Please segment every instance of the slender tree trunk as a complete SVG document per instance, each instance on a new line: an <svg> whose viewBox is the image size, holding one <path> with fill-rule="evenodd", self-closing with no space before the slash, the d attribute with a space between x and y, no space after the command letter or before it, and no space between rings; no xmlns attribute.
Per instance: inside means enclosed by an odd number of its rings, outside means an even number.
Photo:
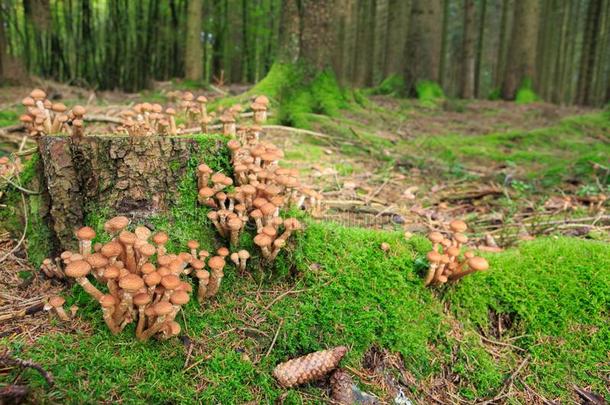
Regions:
<svg viewBox="0 0 610 405"><path fill-rule="evenodd" d="M448 43L449 29L448 31L449 22L450 0L443 0L443 20L441 34L441 47L440 56L439 77L439 81L440 85L444 88L446 84L446 68L448 47Z"/></svg>
<svg viewBox="0 0 610 405"><path fill-rule="evenodd" d="M479 22L479 28L477 48L476 55L476 62L474 78L474 89L475 97L480 98L481 96L481 74L483 66L483 55L484 45L487 8L487 0L481 0L481 10Z"/></svg>
<svg viewBox="0 0 610 405"><path fill-rule="evenodd" d="M413 0L408 34L406 43L405 80L408 90L412 93L415 88L416 83L421 80L429 80L437 82L439 77L440 55L441 44L442 12L442 7L441 0Z"/></svg>
<svg viewBox="0 0 610 405"><path fill-rule="evenodd" d="M476 24L475 25L476 15L476 9L474 0L464 0L464 30L462 48L462 64L461 87L460 94L462 98L474 98L475 66Z"/></svg>
<svg viewBox="0 0 610 405"><path fill-rule="evenodd" d="M385 54L387 50L385 46L388 24L388 14L389 0L376 0L375 5L375 20L374 43L374 65L372 83L374 85L378 84L383 79L385 68L385 61L386 59Z"/></svg>
<svg viewBox="0 0 610 405"><path fill-rule="evenodd" d="M590 0L588 8L582 50L578 83L578 88L576 100L577 104L591 104L591 89L595 61L598 50L598 39L597 35L600 27L600 14L602 10L602 0Z"/></svg>
<svg viewBox="0 0 610 405"><path fill-rule="evenodd" d="M388 32L386 38L386 58L384 76L388 77L389 75L403 74L404 70L404 53L409 23L411 2L410 0L390 0L389 6L388 27Z"/></svg>
<svg viewBox="0 0 610 405"><path fill-rule="evenodd" d="M515 0L514 11L513 26L507 61L503 87L503 98L511 100L515 98L517 90L525 79L533 80L535 76L535 69L539 15L539 0Z"/></svg>
<svg viewBox="0 0 610 405"><path fill-rule="evenodd" d="M507 38L508 37L507 32L510 28L509 22L510 10L510 0L503 0L502 3L501 15L500 32L498 51L496 58L496 67L494 81L494 86L496 89L501 87L504 76L506 62L507 46L508 43Z"/></svg>
<svg viewBox="0 0 610 405"><path fill-rule="evenodd" d="M0 3L0 83L2 83L6 80L5 75L5 67L4 67L7 63L8 56L7 52L6 39L4 24L4 5Z"/></svg>
<svg viewBox="0 0 610 405"><path fill-rule="evenodd" d="M200 35L201 31L202 15L202 4L201 0L188 0L187 25L185 61L185 77L189 80L200 81L203 77L203 49Z"/></svg>

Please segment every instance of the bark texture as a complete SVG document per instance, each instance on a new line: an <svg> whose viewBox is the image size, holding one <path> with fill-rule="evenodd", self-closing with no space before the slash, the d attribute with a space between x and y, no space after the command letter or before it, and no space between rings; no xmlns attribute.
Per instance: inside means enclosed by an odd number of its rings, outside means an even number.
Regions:
<svg viewBox="0 0 610 405"><path fill-rule="evenodd" d="M200 36L202 16L202 5L201 0L189 0L188 4L187 25L185 55L185 77L190 80L200 81L203 77L203 48Z"/></svg>
<svg viewBox="0 0 610 405"><path fill-rule="evenodd" d="M46 219L53 234L54 242L60 249L73 248L74 240L73 234L75 229L84 225L84 218L94 210L108 209L111 214L127 214L131 217L144 218L166 211L178 197L178 187L186 172L189 159L195 153L200 156L200 145L195 139L182 137L134 137L102 136L88 137L78 140L63 136L44 136L38 141L41 163L43 200L46 206L41 208L41 215ZM211 153L218 153L224 146L218 142Z"/></svg>
<svg viewBox="0 0 610 405"><path fill-rule="evenodd" d="M464 31L462 47L462 66L461 97L468 99L474 97L475 77L475 54L476 26L475 22L476 16L476 9L474 0L464 0Z"/></svg>

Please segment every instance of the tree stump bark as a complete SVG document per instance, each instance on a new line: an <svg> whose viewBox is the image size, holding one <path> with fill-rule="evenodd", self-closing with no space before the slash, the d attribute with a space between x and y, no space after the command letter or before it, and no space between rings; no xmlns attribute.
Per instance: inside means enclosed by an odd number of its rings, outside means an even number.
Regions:
<svg viewBox="0 0 610 405"><path fill-rule="evenodd" d="M226 147L220 136L211 143L204 143L210 150L202 151L202 144L199 140L207 136L171 137L132 137L114 136L89 136L79 139L63 136L42 136L38 142L41 164L41 190L43 203L40 214L46 219L56 247L61 250L74 247L74 230L84 225L87 214L96 209L107 209L111 215L120 214L140 219L166 211L179 196L178 187L187 172L189 165L196 165L203 153L216 155Z"/></svg>

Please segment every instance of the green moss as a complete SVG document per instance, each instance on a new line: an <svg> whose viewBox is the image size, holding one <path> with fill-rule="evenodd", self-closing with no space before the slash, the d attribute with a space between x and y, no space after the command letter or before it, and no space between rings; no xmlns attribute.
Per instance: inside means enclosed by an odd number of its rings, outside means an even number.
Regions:
<svg viewBox="0 0 610 405"><path fill-rule="evenodd" d="M382 95L392 95L396 96L404 93L405 88L405 84L404 79L401 75L391 75L383 80L379 85L371 90L371 94Z"/></svg>
<svg viewBox="0 0 610 405"><path fill-rule="evenodd" d="M533 89L532 87L532 83L531 79L525 79L523 83L517 91L515 98L515 102L518 104L528 104L540 101L540 99Z"/></svg>
<svg viewBox="0 0 610 405"><path fill-rule="evenodd" d="M445 296L445 300L451 304L457 318L488 335L493 334L490 327L490 319L505 318L505 335L517 337L514 344L523 348L531 355L530 370L534 373L525 378L526 383L536 385L549 397L564 396L571 391L572 384L583 386L592 385L597 392L604 392L603 372L599 367L606 362L610 344L610 271L610 244L567 238L550 238L524 244L519 249L488 257L493 270L467 278L460 283Z"/></svg>
<svg viewBox="0 0 610 405"><path fill-rule="evenodd" d="M431 81L419 81L416 85L416 89L417 97L421 104L427 107L436 107L438 102L445 97L442 89L438 83Z"/></svg>
<svg viewBox="0 0 610 405"><path fill-rule="evenodd" d="M14 125L18 120L18 115L15 111L7 110L4 110L0 111L0 127L6 127L4 126Z"/></svg>

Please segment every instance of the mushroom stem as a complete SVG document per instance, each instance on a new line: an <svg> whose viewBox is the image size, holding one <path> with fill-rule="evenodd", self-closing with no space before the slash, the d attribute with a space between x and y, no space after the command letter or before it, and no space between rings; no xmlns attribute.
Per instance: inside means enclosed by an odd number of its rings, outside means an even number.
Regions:
<svg viewBox="0 0 610 405"><path fill-rule="evenodd" d="M64 321L69 321L70 319L70 318L66 313L63 307L64 306L58 306L54 308L59 318Z"/></svg>
<svg viewBox="0 0 610 405"><path fill-rule="evenodd" d="M164 324L164 321L166 316L163 315L158 317L157 318L154 324L149 328L141 333L138 338L141 341L145 341L147 340L159 331L160 331Z"/></svg>
<svg viewBox="0 0 610 405"><path fill-rule="evenodd" d="M427 274L426 276L425 283L424 285L427 286L432 282L435 276L437 264L433 263L431 263Z"/></svg>
<svg viewBox="0 0 610 405"><path fill-rule="evenodd" d="M109 307L102 307L103 314L103 318L106 324L110 330L112 334L117 335L120 331L120 330L113 318L113 313L115 308L116 307L113 306Z"/></svg>
<svg viewBox="0 0 610 405"><path fill-rule="evenodd" d="M103 293L99 291L96 287L92 285L86 277L79 277L77 278L76 279L77 283L81 285L85 291L91 295L97 302L103 295Z"/></svg>
<svg viewBox="0 0 610 405"><path fill-rule="evenodd" d="M145 325L146 319L144 312L145 310L145 306L141 305L138 308L138 321L136 329L136 337L139 337L142 333L144 329Z"/></svg>

